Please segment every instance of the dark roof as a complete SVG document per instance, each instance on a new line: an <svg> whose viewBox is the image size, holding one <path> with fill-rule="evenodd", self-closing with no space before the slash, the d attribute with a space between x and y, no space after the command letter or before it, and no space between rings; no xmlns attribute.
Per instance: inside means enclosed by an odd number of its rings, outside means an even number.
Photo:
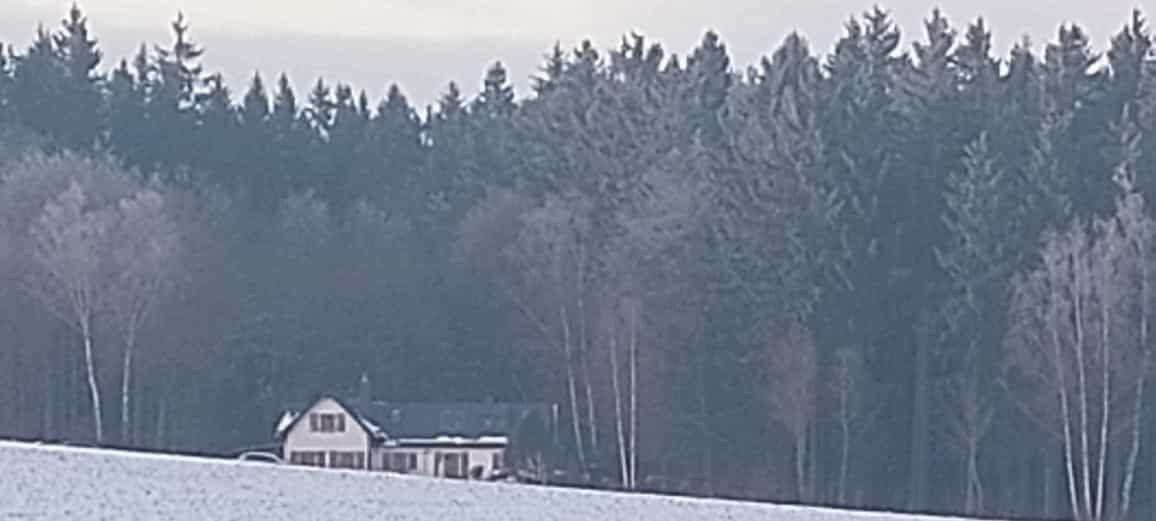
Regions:
<svg viewBox="0 0 1156 521"><path fill-rule="evenodd" d="M344 400L330 396L348 410L365 431L373 435L376 431L387 438L432 438L440 436L476 437L489 436L515 436L529 421L546 422L549 410L545 405L528 403L477 402L412 403L375 401L360 405L357 400ZM304 415L304 411L314 404L315 400L307 404L292 404L285 408L298 415L284 431L285 432Z"/></svg>
<svg viewBox="0 0 1156 521"><path fill-rule="evenodd" d="M545 419L543 406L530 404L484 403L407 403L374 402L361 411L370 419L390 438L427 438L441 436L479 437L484 436L510 436L516 434L528 420L537 415L537 422Z"/></svg>

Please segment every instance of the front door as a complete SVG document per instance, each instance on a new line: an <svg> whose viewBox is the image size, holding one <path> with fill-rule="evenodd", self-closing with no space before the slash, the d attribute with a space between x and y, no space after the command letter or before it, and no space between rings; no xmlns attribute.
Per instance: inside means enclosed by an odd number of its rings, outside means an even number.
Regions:
<svg viewBox="0 0 1156 521"><path fill-rule="evenodd" d="M445 477L456 478L466 478L468 473L469 465L469 456L465 451L460 453L445 453L443 457L445 473Z"/></svg>

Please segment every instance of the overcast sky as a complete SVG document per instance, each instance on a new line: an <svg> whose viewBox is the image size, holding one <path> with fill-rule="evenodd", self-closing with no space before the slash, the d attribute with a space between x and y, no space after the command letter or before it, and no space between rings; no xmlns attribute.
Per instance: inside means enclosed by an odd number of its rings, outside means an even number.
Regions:
<svg viewBox="0 0 1156 521"><path fill-rule="evenodd" d="M205 67L225 74L233 90L241 90L255 69L269 76L285 71L303 89L318 77L350 83L378 98L390 82L397 82L416 103L423 104L435 98L450 80L458 81L468 93L474 91L486 66L498 58L506 63L521 94L555 40L569 48L588 36L602 49L616 45L622 34L635 30L662 42L669 51L685 54L708 28L718 30L740 66L751 64L794 29L804 34L816 49L826 53L841 31L845 20L872 7L875 2L854 0L715 0L711 1L611 0L562 1L554 0L93 0L79 2L89 16L92 28L109 57L108 63L130 56L141 41L168 43L168 22L182 9L192 27L192 37L206 48ZM922 31L920 22L938 5L958 29L980 15L994 28L997 47L1004 50L1026 33L1038 46L1053 37L1059 24L1075 20L1089 30L1100 49L1127 20L1131 9L1141 5L1135 0L942 0L935 4L916 0L895 0L879 4L890 10L908 37ZM0 0L0 40L23 47L30 41L38 22L55 28L73 0Z"/></svg>

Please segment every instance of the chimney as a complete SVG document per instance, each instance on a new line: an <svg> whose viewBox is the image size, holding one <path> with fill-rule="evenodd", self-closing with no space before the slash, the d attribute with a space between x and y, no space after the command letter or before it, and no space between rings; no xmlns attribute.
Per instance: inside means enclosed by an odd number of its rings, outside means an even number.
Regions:
<svg viewBox="0 0 1156 521"><path fill-rule="evenodd" d="M363 411L371 405L372 399L370 385L367 373L363 372L360 380L358 400L358 405Z"/></svg>

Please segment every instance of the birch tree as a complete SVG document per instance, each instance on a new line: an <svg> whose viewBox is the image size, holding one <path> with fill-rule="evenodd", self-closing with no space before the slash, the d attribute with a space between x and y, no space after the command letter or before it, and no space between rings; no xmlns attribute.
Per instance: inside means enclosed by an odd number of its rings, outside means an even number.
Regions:
<svg viewBox="0 0 1156 521"><path fill-rule="evenodd" d="M818 351L810 332L801 324L790 324L785 334L771 341L768 352L769 378L768 395L772 418L788 432L792 440L796 490L799 499L808 500L814 498L814 470L808 466L810 451L814 450L811 441L811 432L816 420L818 383Z"/></svg>
<svg viewBox="0 0 1156 521"><path fill-rule="evenodd" d="M1099 521L1127 509L1142 423L1131 421L1142 413L1143 389L1148 371L1147 326L1149 309L1147 252L1152 223L1143 214L1140 194L1129 193L1121 200L1114 215L1087 223L1077 220L1065 233L1049 233L1040 255L1041 267L1016 278L1012 303L1013 328L1009 340L1012 364L1024 384L1020 392L1036 392L1055 401L1044 406L1037 417L1049 424L1062 440L1068 497L1074 518L1083 521ZM1118 442L1119 430L1130 424L1132 443L1124 457ZM1122 472L1114 472L1108 467L1120 464L1123 457ZM1131 407L1119 408L1121 401L1133 403Z"/></svg>
<svg viewBox="0 0 1156 521"><path fill-rule="evenodd" d="M78 181L73 180L66 190L44 205L43 213L35 222L30 230L33 246L32 256L37 269L28 286L50 312L77 330L81 337L84 356L84 363L96 441L103 444L104 438L103 407L95 351L95 323L102 297L101 278L106 242L111 224L111 216L105 209L93 208L89 195Z"/></svg>
<svg viewBox="0 0 1156 521"><path fill-rule="evenodd" d="M608 327L608 344L614 408L615 431L617 444L617 456L621 483L625 489L634 489L637 485L638 398L638 357L640 318L640 304L637 299L623 298L615 305L609 306L612 315L607 319L610 323ZM622 382L622 371L625 363L626 382Z"/></svg>
<svg viewBox="0 0 1156 521"><path fill-rule="evenodd" d="M511 297L545 342L561 352L576 454L580 466L585 467L591 454L586 451L596 449L596 432L592 385L582 363L589 353L585 352L585 302L590 298L593 276L589 241L588 203L580 195L567 199L550 197L540 206L524 213L519 238L507 251L508 259L521 275L516 288L511 291ZM583 436L582 428L585 423L591 434L589 441ZM585 383L584 403L578 387ZM583 410L589 413L584 424L582 416Z"/></svg>
<svg viewBox="0 0 1156 521"><path fill-rule="evenodd" d="M131 407L133 364L139 334L158 303L174 285L176 273L175 266L180 242L176 225L167 214L164 197L154 190L144 189L118 203L115 226L112 233L108 296L109 307L118 324L123 340L120 395L120 436L123 443L132 444Z"/></svg>
<svg viewBox="0 0 1156 521"><path fill-rule="evenodd" d="M856 440L866 428L880 407L867 407L875 393L868 381L868 374L862 349L846 347L836 350L826 376L828 383L827 388L835 405L830 416L837 422L839 430L839 453L838 476L836 486L836 499L839 505L848 505L848 491Z"/></svg>

